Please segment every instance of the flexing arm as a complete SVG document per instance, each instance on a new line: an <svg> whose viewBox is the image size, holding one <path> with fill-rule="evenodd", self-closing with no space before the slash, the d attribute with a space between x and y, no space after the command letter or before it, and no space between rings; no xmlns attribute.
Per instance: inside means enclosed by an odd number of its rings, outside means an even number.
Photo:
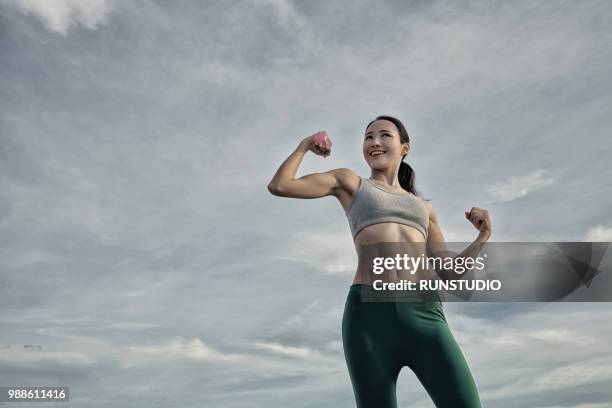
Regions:
<svg viewBox="0 0 612 408"><path fill-rule="evenodd" d="M295 179L295 176L306 152L312 151L316 154L324 156L329 155L331 143L328 139L324 145L316 145L312 135L301 141L299 145L293 153L283 162L270 182L267 189L274 195L283 197L302 198L315 198L324 197L330 195L336 195L338 190L342 188L341 180L343 175L352 170L347 169L336 169L323 173L314 173Z"/></svg>
<svg viewBox="0 0 612 408"><path fill-rule="evenodd" d="M425 202L429 212L429 222L427 244L427 248L428 256L445 258L452 255L447 247L445 239L438 223L437 214L430 202ZM476 258L491 235L490 221L487 210L480 210L484 213L479 213L478 221L482 218L486 224L479 227L476 222L478 220L472 215L466 213L466 217L473 223L475 227L480 228L478 236L467 248L457 255L457 258L463 258L467 257L472 258ZM449 268L443 269L437 271L441 279L445 281L451 279L461 279L465 277L465 273L460 274Z"/></svg>

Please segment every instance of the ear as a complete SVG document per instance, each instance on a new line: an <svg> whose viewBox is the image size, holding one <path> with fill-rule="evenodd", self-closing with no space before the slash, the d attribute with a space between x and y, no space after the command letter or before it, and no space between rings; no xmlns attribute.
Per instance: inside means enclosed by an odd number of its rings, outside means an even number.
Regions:
<svg viewBox="0 0 612 408"><path fill-rule="evenodd" d="M406 155L410 150L410 144L408 143L403 143L402 146L401 153L402 155Z"/></svg>

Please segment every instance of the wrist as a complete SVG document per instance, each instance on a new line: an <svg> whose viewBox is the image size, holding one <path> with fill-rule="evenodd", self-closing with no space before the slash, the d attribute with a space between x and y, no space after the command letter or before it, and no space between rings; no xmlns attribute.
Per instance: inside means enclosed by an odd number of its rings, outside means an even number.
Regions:
<svg viewBox="0 0 612 408"><path fill-rule="evenodd" d="M486 241L490 238L491 234L491 232L489 231L480 231L479 235L478 236L478 240L485 241Z"/></svg>
<svg viewBox="0 0 612 408"><path fill-rule="evenodd" d="M301 151L304 153L305 153L309 150L308 141L306 138L299 143L297 150Z"/></svg>

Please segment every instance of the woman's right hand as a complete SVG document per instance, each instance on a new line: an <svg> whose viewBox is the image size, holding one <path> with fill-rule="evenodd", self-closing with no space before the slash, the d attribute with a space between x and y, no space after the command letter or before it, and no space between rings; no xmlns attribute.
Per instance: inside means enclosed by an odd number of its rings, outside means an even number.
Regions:
<svg viewBox="0 0 612 408"><path fill-rule="evenodd" d="M331 148L332 144L331 140L325 131L321 131L305 138L301 143L304 148L305 149L314 153L321 156L326 157L331 154Z"/></svg>

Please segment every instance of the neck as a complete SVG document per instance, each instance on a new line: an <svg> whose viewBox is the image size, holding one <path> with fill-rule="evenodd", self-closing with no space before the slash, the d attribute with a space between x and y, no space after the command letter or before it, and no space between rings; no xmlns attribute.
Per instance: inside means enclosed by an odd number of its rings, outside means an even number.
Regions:
<svg viewBox="0 0 612 408"><path fill-rule="evenodd" d="M393 173L389 171L373 171L371 174L370 179L376 182L392 187L401 187L398 176L397 171Z"/></svg>

